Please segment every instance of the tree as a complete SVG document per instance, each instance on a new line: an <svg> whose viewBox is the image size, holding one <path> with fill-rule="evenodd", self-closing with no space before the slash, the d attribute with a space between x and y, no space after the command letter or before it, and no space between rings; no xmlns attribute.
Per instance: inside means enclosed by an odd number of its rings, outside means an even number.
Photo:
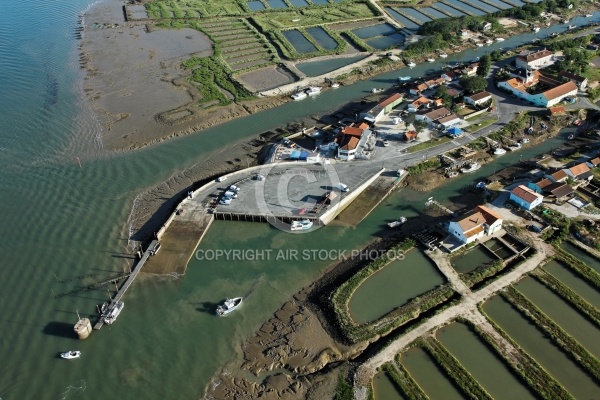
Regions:
<svg viewBox="0 0 600 400"><path fill-rule="evenodd" d="M502 55L499 51L495 50L490 54L492 62L493 61L499 61L502 57Z"/></svg>
<svg viewBox="0 0 600 400"><path fill-rule="evenodd" d="M476 93L485 90L487 86L487 80L480 76L475 76L471 77L464 77L460 79L460 85L464 88L466 92L471 93Z"/></svg>
<svg viewBox="0 0 600 400"><path fill-rule="evenodd" d="M448 89L445 85L439 85L436 90L436 94L437 98L441 98L444 106L448 108L452 107L453 100L451 96L447 93Z"/></svg>
<svg viewBox="0 0 600 400"><path fill-rule="evenodd" d="M427 127L427 123L423 121L417 120L416 119L413 123L413 126L416 132L417 132L417 136Z"/></svg>
<svg viewBox="0 0 600 400"><path fill-rule="evenodd" d="M481 56L479 63L479 66L476 74L482 77L486 77L488 74L490 70L491 66L491 59L490 55L485 55Z"/></svg>

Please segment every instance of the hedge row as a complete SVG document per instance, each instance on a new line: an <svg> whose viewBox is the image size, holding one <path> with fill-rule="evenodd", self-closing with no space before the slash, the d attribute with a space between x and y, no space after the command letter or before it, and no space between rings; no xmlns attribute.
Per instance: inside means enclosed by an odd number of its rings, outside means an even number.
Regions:
<svg viewBox="0 0 600 400"><path fill-rule="evenodd" d="M593 285L600 289L600 275L593 269L574 256L555 245L556 255L556 259L562 261L571 269L573 270L587 281Z"/></svg>
<svg viewBox="0 0 600 400"><path fill-rule="evenodd" d="M438 365L442 367L449 377L454 381L467 397L476 400L488 399L494 400L477 381L443 345L439 341L434 338L427 339L421 339L422 346L436 361Z"/></svg>
<svg viewBox="0 0 600 400"><path fill-rule="evenodd" d="M502 292L502 296L507 300L527 318L546 333L554 342L568 354L570 354L573 360L578 363L593 376L599 381L600 379L600 362L582 346L571 336L516 289L512 287L508 287L506 291Z"/></svg>
<svg viewBox="0 0 600 400"><path fill-rule="evenodd" d="M574 400L570 393L562 386L527 353L498 325L489 317L479 305L479 311L486 316L488 321L500 335L514 347L519 352L507 355L504 348L499 345L493 337L481 329L476 325L471 325L480 336L491 346L495 349L496 353L502 357L518 374L523 380L545 400ZM517 358L517 362L512 361L511 356Z"/></svg>
<svg viewBox="0 0 600 400"><path fill-rule="evenodd" d="M537 269L532 272L532 276L538 280L543 284L585 315L599 327L600 327L600 310L591 305L575 292L559 280L552 275L546 272L542 269Z"/></svg>
<svg viewBox="0 0 600 400"><path fill-rule="evenodd" d="M413 400L428 400L428 397L419 386L412 378L398 359L399 355L398 354L395 364L387 363L382 365L382 369L387 373L390 378L407 397Z"/></svg>

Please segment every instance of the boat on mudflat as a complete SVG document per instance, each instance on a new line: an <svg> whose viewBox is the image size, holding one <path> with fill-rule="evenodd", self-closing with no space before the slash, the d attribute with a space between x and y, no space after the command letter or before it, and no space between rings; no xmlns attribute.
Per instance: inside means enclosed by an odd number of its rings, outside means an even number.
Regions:
<svg viewBox="0 0 600 400"><path fill-rule="evenodd" d="M496 155L502 155L506 154L506 150L500 147L499 147L495 149L493 154Z"/></svg>
<svg viewBox="0 0 600 400"><path fill-rule="evenodd" d="M398 219L392 222L388 223L388 226L391 228L396 228L400 226L406 222L407 220L407 218L402 216Z"/></svg>
<svg viewBox="0 0 600 400"><path fill-rule="evenodd" d="M311 86L306 90L306 94L309 96L311 96L316 95L320 93L322 89L318 86Z"/></svg>
<svg viewBox="0 0 600 400"><path fill-rule="evenodd" d="M218 306L216 310L216 314L219 316L223 316L228 314L232 312L238 308L242 303L243 299L242 297L235 297L237 298L230 299L226 299L224 303L223 304Z"/></svg>
<svg viewBox="0 0 600 400"><path fill-rule="evenodd" d="M120 301L118 301L109 306L106 312L102 316L102 318L103 322L109 325L113 323L117 318L122 310L124 306L124 302Z"/></svg>
<svg viewBox="0 0 600 400"><path fill-rule="evenodd" d="M463 173L468 173L473 172L481 168L481 165L476 162L472 163L467 167L459 169Z"/></svg>
<svg viewBox="0 0 600 400"><path fill-rule="evenodd" d="M308 96L306 92L302 91L300 91L291 95L292 99L296 100L300 100L305 98Z"/></svg>
<svg viewBox="0 0 600 400"><path fill-rule="evenodd" d="M81 356L81 352L79 351L66 351L68 352L61 353L60 356L61 358L66 359L73 359L78 358Z"/></svg>

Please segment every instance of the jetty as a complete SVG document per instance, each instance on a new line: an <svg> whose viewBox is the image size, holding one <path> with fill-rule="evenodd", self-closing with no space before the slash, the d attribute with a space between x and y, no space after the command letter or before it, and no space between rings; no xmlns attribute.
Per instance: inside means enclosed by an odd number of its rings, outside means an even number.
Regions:
<svg viewBox="0 0 600 400"><path fill-rule="evenodd" d="M119 289L117 294L112 298L109 306L109 310L116 302L120 301L127 290L131 285L151 255L154 247L158 242L157 240L153 240L148 248L144 253L142 257L135 267L129 275L127 279ZM98 322L93 326L94 330L100 330L104 324L103 320L101 317Z"/></svg>

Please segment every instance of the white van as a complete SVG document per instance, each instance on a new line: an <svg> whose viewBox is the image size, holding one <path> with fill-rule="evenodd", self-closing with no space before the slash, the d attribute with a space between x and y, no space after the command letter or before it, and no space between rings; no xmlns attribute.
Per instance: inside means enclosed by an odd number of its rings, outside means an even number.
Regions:
<svg viewBox="0 0 600 400"><path fill-rule="evenodd" d="M224 205L228 205L231 204L232 200L231 198L224 198L220 200L220 204Z"/></svg>
<svg viewBox="0 0 600 400"><path fill-rule="evenodd" d="M223 176L216 178L216 182L221 182L225 180L226 178Z"/></svg>
<svg viewBox="0 0 600 400"><path fill-rule="evenodd" d="M233 199L237 198L237 193L232 191L226 191L224 195L224 197L228 198L232 198Z"/></svg>
<svg viewBox="0 0 600 400"><path fill-rule="evenodd" d="M348 192L349 190L348 186L340 182L339 184L338 182L338 188L339 188L341 192Z"/></svg>

